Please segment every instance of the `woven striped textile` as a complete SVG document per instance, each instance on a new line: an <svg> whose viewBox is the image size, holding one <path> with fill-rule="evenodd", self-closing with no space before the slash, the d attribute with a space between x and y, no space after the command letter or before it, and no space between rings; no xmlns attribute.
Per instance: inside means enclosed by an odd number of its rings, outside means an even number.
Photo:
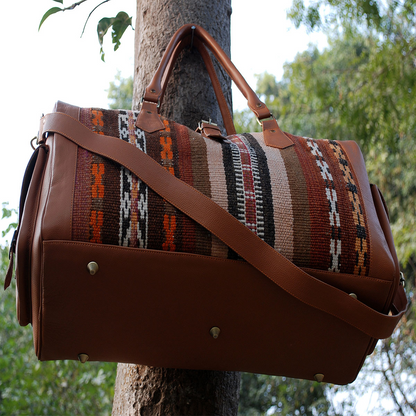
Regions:
<svg viewBox="0 0 416 416"><path fill-rule="evenodd" d="M208 139L182 125L163 119L164 130L150 134L135 127L137 112L121 110L81 109L80 122L97 133L117 137L145 152L171 173L209 197L280 253L301 267L367 276L371 259L368 227L361 192L349 161L338 142L312 139L289 135L296 145L282 150L265 146L261 133L232 135L223 141ZM100 156L79 148L76 173L72 229L74 240L104 244L190 253L238 260L236 254L208 231L161 198L126 168Z"/></svg>

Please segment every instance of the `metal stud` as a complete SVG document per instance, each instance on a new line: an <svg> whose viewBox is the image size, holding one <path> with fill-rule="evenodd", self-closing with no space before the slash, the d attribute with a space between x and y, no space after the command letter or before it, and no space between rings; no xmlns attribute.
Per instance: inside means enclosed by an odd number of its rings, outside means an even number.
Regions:
<svg viewBox="0 0 416 416"><path fill-rule="evenodd" d="M99 268L98 264L96 262L92 261L93 262L89 262L87 266L88 270L91 275L95 275L98 272Z"/></svg>
<svg viewBox="0 0 416 416"><path fill-rule="evenodd" d="M210 329L210 335L215 339L217 339L219 336L220 332L220 328L215 326Z"/></svg>
<svg viewBox="0 0 416 416"><path fill-rule="evenodd" d="M321 383L322 382L324 378L324 374L322 374L318 373L314 375L314 379L319 383Z"/></svg>
<svg viewBox="0 0 416 416"><path fill-rule="evenodd" d="M348 295L357 300L357 295L355 293L351 293Z"/></svg>
<svg viewBox="0 0 416 416"><path fill-rule="evenodd" d="M81 363L83 364L89 360L89 356L88 355L84 353L80 353L79 355L78 353L78 358Z"/></svg>

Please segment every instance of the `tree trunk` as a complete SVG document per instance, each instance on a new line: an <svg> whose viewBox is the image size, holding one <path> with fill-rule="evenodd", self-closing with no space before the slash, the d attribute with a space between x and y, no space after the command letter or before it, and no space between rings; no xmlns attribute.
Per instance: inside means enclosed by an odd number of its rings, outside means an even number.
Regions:
<svg viewBox="0 0 416 416"><path fill-rule="evenodd" d="M139 415L144 416L207 415L232 416L237 414L240 382L240 373L156 368L130 364L119 364L117 375L113 408L113 416ZM138 108L143 93L157 68L163 53L173 33L182 25L188 23L197 23L209 32L226 52L230 55L230 27L231 5L229 0L138 0L136 24L134 90L133 107ZM210 118L223 129L222 118L210 80L198 52L194 50L185 50L180 56L173 72L165 94L161 114L192 129L196 128L199 121ZM215 63L216 70L226 98L231 110L231 82L225 71Z"/></svg>

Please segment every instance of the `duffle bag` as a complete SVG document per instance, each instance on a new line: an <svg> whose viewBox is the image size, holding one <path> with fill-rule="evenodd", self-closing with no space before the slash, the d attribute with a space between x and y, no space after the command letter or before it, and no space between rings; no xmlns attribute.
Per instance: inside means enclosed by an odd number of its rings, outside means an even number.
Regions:
<svg viewBox="0 0 416 416"><path fill-rule="evenodd" d="M38 143L23 180L19 225L11 247L11 263L4 286L10 285L14 253L16 257L17 309L20 325L32 324L35 350L39 360L114 361L172 368L255 372L343 384L353 381L378 340L392 335L407 305L385 203L377 187L369 183L361 151L354 141L313 140L283 132L264 103L260 101L213 38L200 26L188 24L178 30L167 47L159 67L145 93L140 111L81 108L58 102L54 111L41 119ZM224 138L213 122L202 122L197 131L158 115L159 103L177 55L192 39L205 60L219 101L228 136ZM262 125L263 132L237 134L206 49L210 50L248 100L248 104Z"/></svg>

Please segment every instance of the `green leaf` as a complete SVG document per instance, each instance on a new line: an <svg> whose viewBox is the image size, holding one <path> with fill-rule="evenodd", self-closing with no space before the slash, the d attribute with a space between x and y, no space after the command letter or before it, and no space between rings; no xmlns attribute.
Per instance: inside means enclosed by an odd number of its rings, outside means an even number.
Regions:
<svg viewBox="0 0 416 416"><path fill-rule="evenodd" d="M120 40L128 26L132 26L132 18L128 16L128 14L124 12L119 12L116 17L110 18L107 17L100 20L97 26L97 32L101 49L100 47L101 58L104 62L105 53L104 55L103 44L104 37L107 33L111 26L112 28L112 41L115 45L113 50L117 50L120 45Z"/></svg>
<svg viewBox="0 0 416 416"><path fill-rule="evenodd" d="M38 30L40 30L41 27L44 22L50 15L54 14L63 10L64 9L62 9L58 7L54 7L50 9L43 15L43 16L40 22Z"/></svg>
<svg viewBox="0 0 416 416"><path fill-rule="evenodd" d="M126 13L121 11L117 15L113 22L112 41L115 45L114 46L114 50L116 51L120 45L120 41L126 29L130 26L132 26L132 18Z"/></svg>
<svg viewBox="0 0 416 416"><path fill-rule="evenodd" d="M53 0L56 2L63 4L63 0Z"/></svg>
<svg viewBox="0 0 416 416"><path fill-rule="evenodd" d="M12 208L12 209L7 208L7 207L9 203L7 202L3 202L2 205L2 215L1 219L10 218L12 215L17 214L17 210Z"/></svg>
<svg viewBox="0 0 416 416"><path fill-rule="evenodd" d="M18 224L15 222L13 222L9 224L6 229L2 231L2 235L3 239L11 230L13 230L17 229Z"/></svg>
<svg viewBox="0 0 416 416"><path fill-rule="evenodd" d="M103 49L103 40L108 30L112 25L114 21L115 18L102 18L99 22L97 26L97 31L99 42L101 47L100 49L101 57L102 61L104 61L104 57L105 55Z"/></svg>

